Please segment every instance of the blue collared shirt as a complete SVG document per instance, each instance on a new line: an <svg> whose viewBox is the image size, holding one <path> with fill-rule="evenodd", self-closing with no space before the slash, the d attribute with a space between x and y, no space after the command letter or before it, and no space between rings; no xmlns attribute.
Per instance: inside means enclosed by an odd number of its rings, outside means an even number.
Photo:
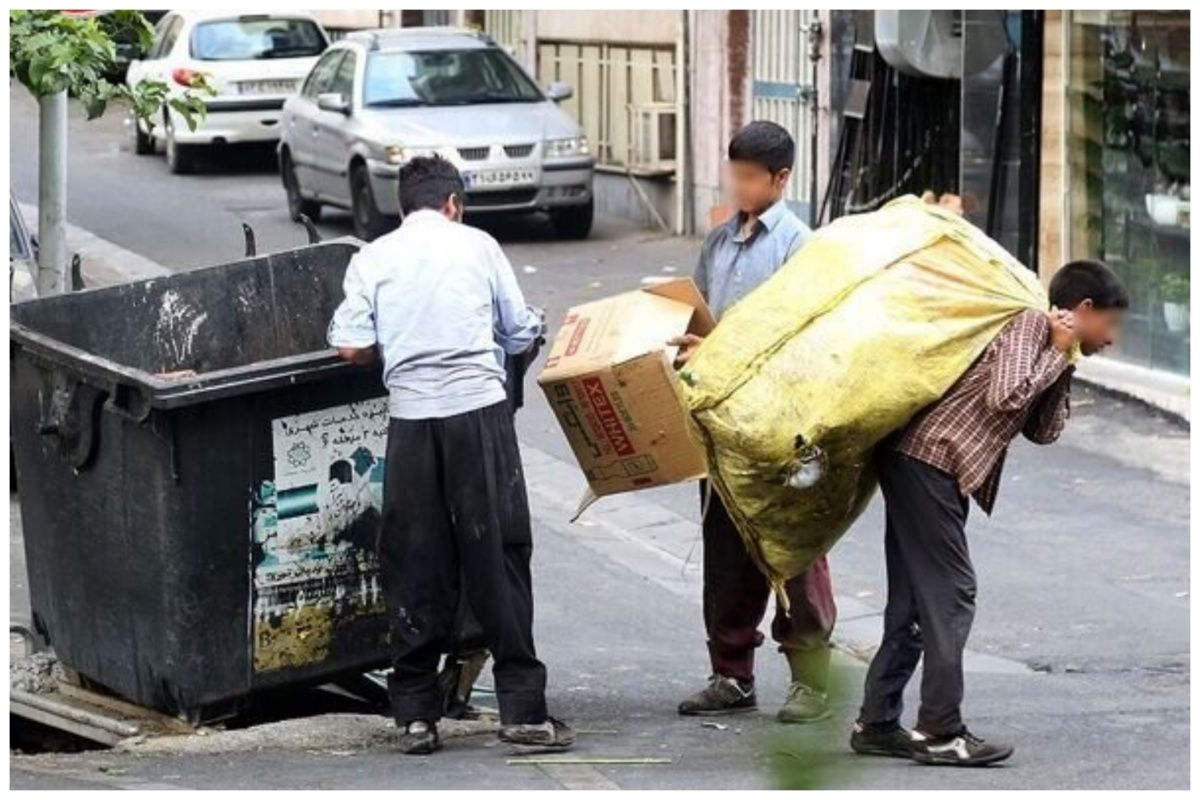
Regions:
<svg viewBox="0 0 1200 800"><path fill-rule="evenodd" d="M364 246L350 261L344 280L345 297L329 325L328 342L333 347L363 348L377 345L384 362L383 376L390 395L390 416L406 419L444 418L506 401L504 353L517 354L527 349L544 330L542 313L526 304L511 266L497 242L485 232L448 219L435 210L419 210L408 215L397 229Z"/></svg>
<svg viewBox="0 0 1200 800"><path fill-rule="evenodd" d="M811 230L788 207L785 199L781 199L760 215L748 237L741 232L745 217L741 211L711 232L705 240L694 276L695 281L717 319L728 309L764 282L802 246L811 234Z"/></svg>

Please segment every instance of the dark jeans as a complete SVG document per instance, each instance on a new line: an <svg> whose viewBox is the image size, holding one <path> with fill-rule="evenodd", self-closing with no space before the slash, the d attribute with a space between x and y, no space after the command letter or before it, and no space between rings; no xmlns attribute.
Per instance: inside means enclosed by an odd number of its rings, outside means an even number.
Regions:
<svg viewBox="0 0 1200 800"><path fill-rule="evenodd" d="M449 650L462 586L494 659L493 673L501 719L504 724L545 722L545 668L536 655L532 633L533 605L530 574L532 543L528 503L511 410L505 402L443 419L390 420L382 525L378 548L390 620L393 665L389 688L395 720L401 727L414 720L436 721L442 714L436 677L440 656Z"/></svg>
<svg viewBox="0 0 1200 800"><path fill-rule="evenodd" d="M753 680L755 650L765 638L758 628L764 617L771 593L770 584L755 564L719 496L714 489L702 527L704 551L703 578L704 617L713 672L745 681ZM773 637L793 665L793 677L822 692L826 687L830 636L837 617L827 559L822 555L807 571L788 582L785 587L791 607L789 616L777 605L771 628ZM706 486L701 483L702 498Z"/></svg>
<svg viewBox="0 0 1200 800"><path fill-rule="evenodd" d="M886 505L885 545L888 591L882 642L868 669L860 722L885 726L900 720L904 689L923 654L924 661L917 729L930 736L957 734L962 728L960 707L963 697L963 654L975 612L976 583L964 530L969 507L953 476L884 445L876 450L879 480Z"/></svg>

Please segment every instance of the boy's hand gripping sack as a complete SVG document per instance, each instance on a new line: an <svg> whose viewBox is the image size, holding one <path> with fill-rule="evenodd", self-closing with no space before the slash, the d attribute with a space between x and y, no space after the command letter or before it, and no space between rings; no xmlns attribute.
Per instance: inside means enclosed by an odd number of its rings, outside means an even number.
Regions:
<svg viewBox="0 0 1200 800"><path fill-rule="evenodd" d="M680 374L696 434L705 447L710 479L727 506L754 560L777 589L830 549L866 506L876 485L871 456L873 447L950 388L1014 315L1027 308L1047 309L1048 300L1036 276L970 223L956 214L905 196L873 213L843 217L822 229L769 280L730 310Z"/></svg>

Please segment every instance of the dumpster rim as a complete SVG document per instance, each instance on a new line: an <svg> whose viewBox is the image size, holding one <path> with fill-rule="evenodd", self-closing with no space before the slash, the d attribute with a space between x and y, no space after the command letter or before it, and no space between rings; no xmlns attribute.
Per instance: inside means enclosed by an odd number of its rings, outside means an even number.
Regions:
<svg viewBox="0 0 1200 800"><path fill-rule="evenodd" d="M10 313L10 349L15 346L24 350L33 358L80 376L82 381L113 395L121 385L136 388L150 408L169 409L320 379L331 373L380 368L376 365L360 366L341 360L334 348L310 351L202 373L191 379L166 380L146 371L97 355L48 335L12 318ZM365 246L365 242L350 234L237 260L261 259L293 254L297 251L348 247L352 249L351 258ZM151 284L177 276L226 267L235 261L212 264L129 282L129 286ZM90 287L70 294L75 295L116 289L118 285ZM54 295L26 300L19 305L40 303L60 296Z"/></svg>
<svg viewBox="0 0 1200 800"><path fill-rule="evenodd" d="M198 374L192 378L172 380L101 357L36 331L21 323L10 321L10 334L12 345L27 352L31 360L48 362L57 368L79 376L79 380L112 394L122 385L134 387L152 408L169 409L320 379L332 373L380 368L376 365L359 366L344 361L332 347Z"/></svg>

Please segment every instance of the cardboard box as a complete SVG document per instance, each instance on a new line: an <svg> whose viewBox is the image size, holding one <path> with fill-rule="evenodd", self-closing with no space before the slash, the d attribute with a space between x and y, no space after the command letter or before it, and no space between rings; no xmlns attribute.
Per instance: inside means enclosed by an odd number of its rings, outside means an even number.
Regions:
<svg viewBox="0 0 1200 800"><path fill-rule="evenodd" d="M591 492L581 501L580 511L598 496L701 478L707 473L703 449L692 438L673 363L678 349L665 342L686 332L704 336L712 330L716 322L694 283L687 278L672 280L571 308L557 333L539 381L585 475Z"/></svg>

